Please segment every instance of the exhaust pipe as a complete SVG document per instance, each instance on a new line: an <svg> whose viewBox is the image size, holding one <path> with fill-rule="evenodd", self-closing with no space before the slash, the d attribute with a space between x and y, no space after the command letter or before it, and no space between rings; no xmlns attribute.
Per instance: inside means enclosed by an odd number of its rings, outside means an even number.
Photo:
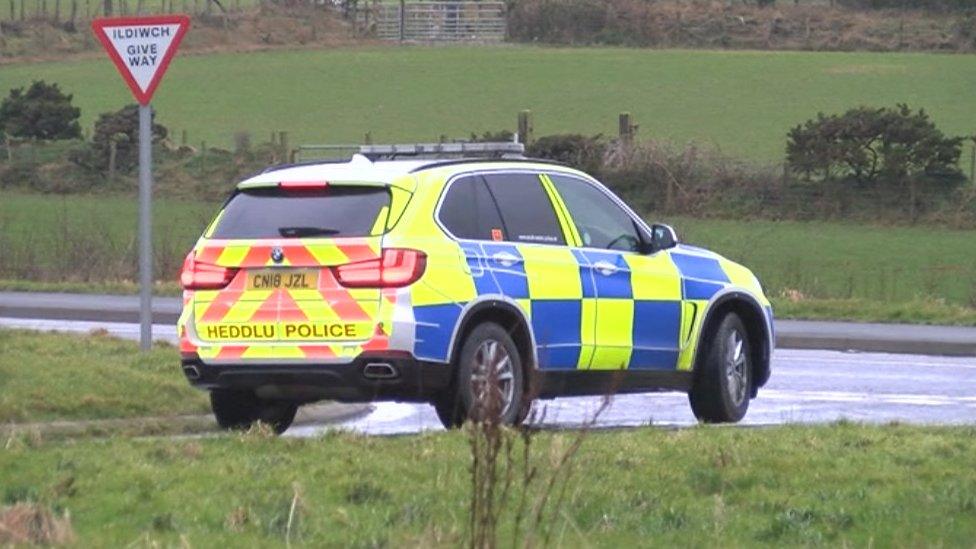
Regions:
<svg viewBox="0 0 976 549"><path fill-rule="evenodd" d="M196 366L191 365L183 366L183 371L187 379L191 381L195 381L200 379L201 375L199 371Z"/></svg>
<svg viewBox="0 0 976 549"><path fill-rule="evenodd" d="M398 377L398 371L390 363L368 363L363 370L364 377L371 379L390 379Z"/></svg>

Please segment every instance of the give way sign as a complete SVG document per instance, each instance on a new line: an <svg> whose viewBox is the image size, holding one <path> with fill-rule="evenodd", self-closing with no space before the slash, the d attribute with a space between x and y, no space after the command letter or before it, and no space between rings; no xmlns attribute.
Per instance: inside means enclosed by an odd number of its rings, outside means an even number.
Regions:
<svg viewBox="0 0 976 549"><path fill-rule="evenodd" d="M148 105L150 100L189 26L189 17L182 15L164 16L112 18L95 19L92 23L92 29L113 61L137 100L142 105Z"/></svg>

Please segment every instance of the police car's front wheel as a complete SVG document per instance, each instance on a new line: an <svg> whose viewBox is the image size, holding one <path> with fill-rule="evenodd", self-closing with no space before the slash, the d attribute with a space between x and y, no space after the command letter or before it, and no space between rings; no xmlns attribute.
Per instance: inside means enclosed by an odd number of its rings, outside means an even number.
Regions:
<svg viewBox="0 0 976 549"><path fill-rule="evenodd" d="M752 362L746 328L737 314L729 313L724 317L715 330L707 340L707 346L699 351L703 354L697 365L692 389L689 394L690 403L695 416L701 421L709 423L735 423L743 418L748 408L752 373Z"/></svg>
<svg viewBox="0 0 976 549"><path fill-rule="evenodd" d="M221 428L229 430L246 430L259 421L268 425L273 429L275 433L280 434L287 430L293 421L298 407L295 403L286 402L261 400L253 392L240 390L215 389L210 392L211 407L218 424Z"/></svg>
<svg viewBox="0 0 976 549"><path fill-rule="evenodd" d="M477 326L467 335L454 365L456 376L451 388L433 402L439 418L446 429L459 426L469 419L475 421L496 420L503 424L517 424L524 419L528 404L525 400L523 361L512 338L502 326L492 322L486 322Z"/></svg>

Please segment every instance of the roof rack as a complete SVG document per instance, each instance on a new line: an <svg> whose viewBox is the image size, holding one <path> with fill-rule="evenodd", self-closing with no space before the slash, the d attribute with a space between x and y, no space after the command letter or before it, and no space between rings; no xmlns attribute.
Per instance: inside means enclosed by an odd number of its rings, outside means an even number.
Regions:
<svg viewBox="0 0 976 549"><path fill-rule="evenodd" d="M515 142L459 142L453 143L380 144L376 145L300 145L296 151L296 157L304 151L333 152L344 152L355 151L372 161L383 160L394 160L401 157L441 159L462 157L473 158L508 158L517 159L524 158L525 148L523 144Z"/></svg>

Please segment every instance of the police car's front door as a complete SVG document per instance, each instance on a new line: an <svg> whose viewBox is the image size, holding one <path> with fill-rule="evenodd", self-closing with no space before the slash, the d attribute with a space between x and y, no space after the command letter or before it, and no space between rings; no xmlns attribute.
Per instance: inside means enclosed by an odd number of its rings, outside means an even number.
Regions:
<svg viewBox="0 0 976 549"><path fill-rule="evenodd" d="M665 251L646 255L641 253L641 238L636 223L624 209L593 183L574 176L552 173L548 177L559 194L573 224L580 247L573 250L593 284L589 292L584 278L584 320L592 320L594 349L590 369L674 369L677 363L681 317L681 287L679 273ZM591 293L596 299L585 299Z"/></svg>

